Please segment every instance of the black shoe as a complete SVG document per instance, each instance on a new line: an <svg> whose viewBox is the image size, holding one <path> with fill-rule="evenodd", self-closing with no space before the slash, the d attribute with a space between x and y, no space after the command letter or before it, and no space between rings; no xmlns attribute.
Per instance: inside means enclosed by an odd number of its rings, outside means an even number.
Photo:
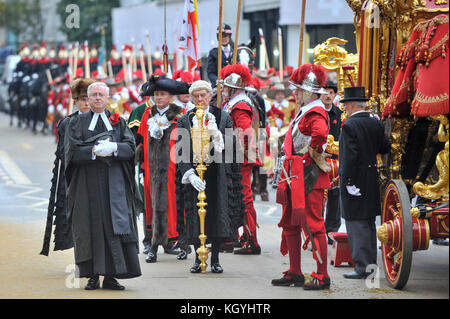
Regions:
<svg viewBox="0 0 450 319"><path fill-rule="evenodd" d="M242 243L239 241L237 240L233 242L233 248L242 248Z"/></svg>
<svg viewBox="0 0 450 319"><path fill-rule="evenodd" d="M214 273L222 273L223 271L223 270L222 266L218 263L213 263L211 266L211 271Z"/></svg>
<svg viewBox="0 0 450 319"><path fill-rule="evenodd" d="M187 259L188 253L189 255L192 251L191 247L189 246L184 247L186 248L182 248L181 247L180 252L177 257L178 260L183 260Z"/></svg>
<svg viewBox="0 0 450 319"><path fill-rule="evenodd" d="M235 249L234 252L234 254L245 255L259 255L261 254L261 250L260 246L257 246L247 245L239 249Z"/></svg>
<svg viewBox="0 0 450 319"><path fill-rule="evenodd" d="M145 260L146 260L147 263L153 263L157 262L157 254L158 246L153 246L153 244L150 248L150 250Z"/></svg>
<svg viewBox="0 0 450 319"><path fill-rule="evenodd" d="M366 279L369 274L365 273L359 273L355 271L351 272L353 273L349 273L342 275L347 279Z"/></svg>
<svg viewBox="0 0 450 319"><path fill-rule="evenodd" d="M115 278L111 277L105 277L104 281L103 279L102 287L103 289L116 290L125 290L125 287L119 284Z"/></svg>
<svg viewBox="0 0 450 319"><path fill-rule="evenodd" d="M191 268L190 267L190 272L193 273L201 273L202 269L201 271L200 263L195 262Z"/></svg>
<svg viewBox="0 0 450 319"><path fill-rule="evenodd" d="M273 279L271 283L275 286L290 286L292 285L296 287L300 287L304 285L304 275L299 275L288 272L285 272L284 276L282 278L278 279Z"/></svg>
<svg viewBox="0 0 450 319"><path fill-rule="evenodd" d="M99 276L97 275L92 277L88 280L88 282L85 287L85 290L95 290L99 288L100 286Z"/></svg>
<svg viewBox="0 0 450 319"><path fill-rule="evenodd" d="M434 238L432 242L434 245L445 246L449 246L449 241L445 239L441 238L436 238L435 239Z"/></svg>
<svg viewBox="0 0 450 319"><path fill-rule="evenodd" d="M151 245L150 243L145 243L144 245L143 254L147 255L150 251Z"/></svg>
<svg viewBox="0 0 450 319"><path fill-rule="evenodd" d="M318 275L313 273L312 276L312 280L307 283L305 283L303 287L305 291L306 290L320 290L329 289L330 287L331 282L329 277L325 277L322 275Z"/></svg>
<svg viewBox="0 0 450 319"><path fill-rule="evenodd" d="M165 247L164 248L164 253L168 254L177 255L181 252L180 248L177 246L177 242L169 242L167 246Z"/></svg>
<svg viewBox="0 0 450 319"><path fill-rule="evenodd" d="M227 242L225 243L221 243L220 248L220 250L218 251L228 253L232 253L234 249L233 244L232 242ZM240 245L239 247L241 247Z"/></svg>

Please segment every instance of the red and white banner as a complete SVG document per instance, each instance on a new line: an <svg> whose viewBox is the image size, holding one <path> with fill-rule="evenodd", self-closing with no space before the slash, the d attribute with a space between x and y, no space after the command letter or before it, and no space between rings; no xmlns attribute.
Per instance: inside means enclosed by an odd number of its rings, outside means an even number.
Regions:
<svg viewBox="0 0 450 319"><path fill-rule="evenodd" d="M190 71L194 68L198 67L198 60L200 59L199 50L199 33L197 8L196 4L196 0L185 0L185 6L183 16L183 20L181 25L181 29L179 39L179 49L184 51L185 56L187 56L188 60L188 70Z"/></svg>

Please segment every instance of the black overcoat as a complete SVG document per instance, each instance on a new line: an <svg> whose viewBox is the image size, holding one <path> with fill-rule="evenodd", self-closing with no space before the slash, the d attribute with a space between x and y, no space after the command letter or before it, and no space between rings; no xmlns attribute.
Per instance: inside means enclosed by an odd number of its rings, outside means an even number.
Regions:
<svg viewBox="0 0 450 319"><path fill-rule="evenodd" d="M208 202L205 226L205 233L207 236L207 240L214 239L224 240L232 237L237 228L243 225L243 220L245 213L245 206L242 199L242 188L240 170L240 165L235 163L225 163L225 151L218 157L214 153L214 158L221 158L223 162L217 163L213 162L209 164L205 174L207 203ZM178 222L177 229L180 233L184 233L188 244L198 244L198 237L200 233L200 226L198 213L197 200L198 192L189 184L181 185L181 178L186 172L194 167L192 163L192 146L190 149L190 158L188 162L182 158L178 158L177 163L177 210ZM218 128L224 137L225 147L231 147L235 148L235 139L233 134L226 135L226 129L233 132L233 123L229 114L215 107L210 107L209 111L215 116ZM195 108L184 115L178 122L178 127L187 130L184 132L189 132L189 137L187 135L179 136L177 143L177 150L180 150L180 143L184 143L182 138L191 138L190 130L192 119L195 114Z"/></svg>
<svg viewBox="0 0 450 319"><path fill-rule="evenodd" d="M377 169L377 154L384 154L390 151L390 143L384 132L383 124L379 119L367 112L361 112L351 116L345 121L340 134L339 145L339 165L340 187L340 206L343 218L347 220L359 220L368 219L380 215L381 208L379 184L379 175ZM360 189L362 196L354 196L349 194L346 187L353 185Z"/></svg>

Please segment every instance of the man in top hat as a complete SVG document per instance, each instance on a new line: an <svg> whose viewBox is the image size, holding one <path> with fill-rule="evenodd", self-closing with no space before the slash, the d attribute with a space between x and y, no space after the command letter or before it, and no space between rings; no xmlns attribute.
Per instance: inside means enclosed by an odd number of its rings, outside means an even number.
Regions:
<svg viewBox="0 0 450 319"><path fill-rule="evenodd" d="M381 210L379 186L379 177L377 169L377 154L387 154L390 150L390 143L384 132L384 126L377 116L365 111L367 100L364 87L350 87L344 89L344 97L341 101L344 105L344 110L348 116L342 127L339 142L340 204L342 215L345 221L352 258L356 265L353 273L343 274L346 279L362 279L368 277L367 266L377 264L377 246L375 220L376 216L380 214Z"/></svg>
<svg viewBox="0 0 450 319"><path fill-rule="evenodd" d="M222 50L221 48L222 56L222 68L232 63L233 59L234 45L235 45L232 40L232 29L228 24L224 24L222 28ZM217 84L218 72L218 56L219 48L213 48L209 53L207 63L207 72L208 78L212 84L212 87L215 88ZM219 26L216 31L217 35L217 40L219 37Z"/></svg>
<svg viewBox="0 0 450 319"><path fill-rule="evenodd" d="M144 179L148 179L144 183L144 192L151 194L146 199L146 219L148 232L152 232L151 246L145 261L152 264L157 261L158 246L162 245L166 253L179 254L176 244L178 239L177 224L177 213L175 189L175 180L176 166L170 153L175 144L176 138L177 120L183 115L182 108L172 103L172 96L188 92L189 87L186 83L175 81L164 76L153 76L142 86L142 96L152 96L155 104L144 112L138 132L143 137L144 155Z"/></svg>
<svg viewBox="0 0 450 319"><path fill-rule="evenodd" d="M342 111L334 103L338 90L337 85L330 81L328 81L324 89L329 93L321 95L321 99L328 113L330 124L329 135L333 136L334 140L338 142L341 129L341 119ZM332 187L328 190L327 197L325 224L327 235L331 232L337 232L341 225L341 215L339 205L339 188L337 183L333 183ZM338 156L333 154L330 159L337 160ZM334 242L328 237L328 244L332 244Z"/></svg>
<svg viewBox="0 0 450 319"><path fill-rule="evenodd" d="M55 251L69 249L73 247L72 229L67 217L67 205L65 181L64 156L64 141L66 128L71 118L75 117L81 114L88 112L90 109L87 93L88 86L96 81L93 79L80 78L75 80L70 84L70 88L73 100L77 110L62 120L60 120L56 126L58 137L58 142L55 154L55 158L53 171L52 184L49 201L47 221L42 250L40 254L48 256L53 222L53 217L55 217L54 223L55 227L54 233Z"/></svg>
<svg viewBox="0 0 450 319"><path fill-rule="evenodd" d="M323 89L326 83L326 70L321 66L310 64L305 64L296 69L290 79L290 83L295 89L296 101L300 107L300 111L292 122L286 135L284 143L284 161L281 167L282 171L278 185L277 194L277 202L283 205L283 214L278 225L283 229L282 236L281 251L283 255L289 253L289 260L290 268L284 274L282 278L272 280L272 285L279 286L303 286L305 290L313 290L328 289L330 285L330 280L327 270L327 244L326 233L323 216L324 192L330 185L328 174L330 168L324 157L324 150L327 144L329 125L328 115L324 105L319 97L327 92ZM311 274L312 279L309 283L305 283L301 267L302 230L307 238L307 242L311 241L313 249L313 255L317 263L317 270Z"/></svg>
<svg viewBox="0 0 450 319"><path fill-rule="evenodd" d="M259 130L259 115L258 111L250 99L245 93L245 89L253 79L247 67L239 64L225 66L221 71L222 83L222 96L225 104L224 108L231 116L237 136L238 149L242 150L244 156L241 168L243 190L246 215L243 236L243 247L234 251L235 254L261 254L261 249L257 239L257 217L253 202L253 194L251 186L251 182L252 170L255 165L262 166L261 162L259 158L257 135Z"/></svg>

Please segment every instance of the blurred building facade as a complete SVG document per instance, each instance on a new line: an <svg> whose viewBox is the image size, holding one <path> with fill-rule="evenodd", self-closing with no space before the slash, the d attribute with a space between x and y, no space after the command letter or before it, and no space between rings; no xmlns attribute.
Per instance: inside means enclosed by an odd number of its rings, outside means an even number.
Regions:
<svg viewBox="0 0 450 319"><path fill-rule="evenodd" d="M283 40L283 55L284 65L297 66L299 43L301 11L301 0L243 0L243 6L240 24L239 43L247 43L253 35L259 37L259 29L263 30L266 42L270 67L278 67L278 27L282 28ZM145 44L146 32L150 35L152 52L159 52L164 42L164 0L121 0L121 8L113 9L113 42L117 44L118 48L134 39L137 43ZM339 37L349 41L345 48L349 52L356 53L356 48L353 23L354 19L353 11L349 8L345 0L308 0L306 10L306 23L304 42L304 62L310 61L312 57L312 48L332 37ZM206 55L212 47L217 46L216 29L218 24L219 0L198 0L201 54ZM177 45L177 35L179 31L185 0L166 0L166 42L171 53ZM225 0L223 11L223 20L235 30L238 0Z"/></svg>

